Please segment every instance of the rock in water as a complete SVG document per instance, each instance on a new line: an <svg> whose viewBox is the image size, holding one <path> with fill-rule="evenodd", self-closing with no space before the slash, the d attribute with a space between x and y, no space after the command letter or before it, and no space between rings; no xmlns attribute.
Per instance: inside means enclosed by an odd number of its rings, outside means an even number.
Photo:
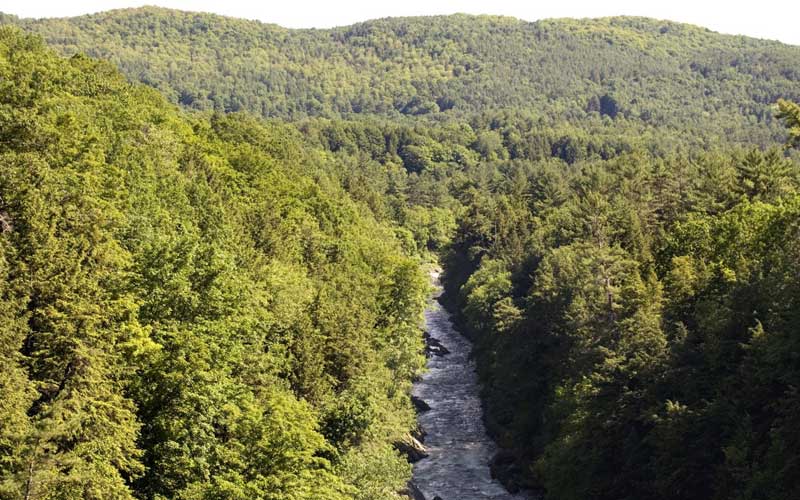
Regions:
<svg viewBox="0 0 800 500"><path fill-rule="evenodd" d="M414 463L429 456L425 447L422 443L410 435L407 435L403 441L396 442L393 446L400 452L405 455L410 463Z"/></svg>
<svg viewBox="0 0 800 500"><path fill-rule="evenodd" d="M451 353L438 339L431 336L429 332L424 332L425 352L426 357L430 358L431 356L435 356L439 357L444 356Z"/></svg>
<svg viewBox="0 0 800 500"><path fill-rule="evenodd" d="M420 398L411 395L411 401L417 412L418 413L423 413L431 410L431 408L425 401Z"/></svg>
<svg viewBox="0 0 800 500"><path fill-rule="evenodd" d="M416 439L420 442L424 444L427 433L422 427L420 424L416 424L418 425L411 431L411 436Z"/></svg>
<svg viewBox="0 0 800 500"><path fill-rule="evenodd" d="M406 488L399 492L400 495L408 498L412 500L426 500L425 496L413 482L409 482L406 487Z"/></svg>

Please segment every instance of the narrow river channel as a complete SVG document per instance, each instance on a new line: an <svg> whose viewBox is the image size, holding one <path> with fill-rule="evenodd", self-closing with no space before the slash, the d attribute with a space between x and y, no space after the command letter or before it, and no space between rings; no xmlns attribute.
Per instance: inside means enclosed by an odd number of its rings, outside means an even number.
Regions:
<svg viewBox="0 0 800 500"><path fill-rule="evenodd" d="M419 419L422 429L427 432L424 443L430 456L414 464L413 480L427 500L431 500L438 496L445 500L501 500L522 499L526 497L509 494L501 484L491 478L488 464L496 450L496 445L487 434L483 424L478 382L474 364L469 357L471 344L455 330L448 313L435 300L441 293L438 273L432 273L433 282L437 290L425 313L426 328L431 337L439 341L449 353L442 356L432 356L428 362L428 371L413 388L413 395L423 400L431 409L420 414Z"/></svg>

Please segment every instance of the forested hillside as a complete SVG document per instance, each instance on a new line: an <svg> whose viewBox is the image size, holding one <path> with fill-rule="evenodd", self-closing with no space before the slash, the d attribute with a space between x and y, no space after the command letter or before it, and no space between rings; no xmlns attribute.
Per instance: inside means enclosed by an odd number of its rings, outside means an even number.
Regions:
<svg viewBox="0 0 800 500"><path fill-rule="evenodd" d="M7 16L0 19L40 34L63 55L81 52L111 61L130 77L159 89L173 101L197 109L253 112L265 116L297 119L309 116L337 117L365 113L396 117L404 115L437 119L499 109L522 110L545 122L602 123L605 119L634 122L643 127L694 129L731 141L777 140L771 107L778 98L800 99L800 48L743 37L720 35L698 27L648 19L623 17L591 20L551 20L529 23L511 18L465 15L377 20L330 30L292 30L251 21L147 7L66 19L22 20Z"/></svg>
<svg viewBox="0 0 800 500"><path fill-rule="evenodd" d="M619 137L624 147L601 154L583 149L580 158L514 156L499 131L461 123L411 129L364 122L306 122L301 128L308 138L349 159L350 170L341 177L352 194L380 213L393 213L385 205L408 207L399 220L418 240L441 254L449 304L460 317L462 330L473 339L484 390L488 425L505 449L494 470L513 489L523 485L543 493L547 499L793 499L800 496L797 445L800 319L798 315L800 259L800 163L780 142L770 147L687 149L680 134L672 136L680 151L668 153ZM787 145L797 145L800 134L800 106L781 100L778 116L789 127ZM411 173L402 185L391 173L402 160ZM549 130L533 130L525 144L534 146Z"/></svg>
<svg viewBox="0 0 800 500"><path fill-rule="evenodd" d="M419 264L435 256L444 267L446 302L475 346L489 428L503 448L492 469L510 488L529 487L549 500L796 500L800 495L800 106L800 48L647 19L554 20L529 23L507 18L459 16L378 20L331 30L296 30L210 15L146 8L67 19L33 21L1 16L0 41L0 360L0 498L285 499L393 499L408 481L410 467L395 449L415 427L408 389L424 364L419 319L428 287Z"/></svg>
<svg viewBox="0 0 800 500"><path fill-rule="evenodd" d="M393 447L415 425L408 394L412 377L422 366L419 320L428 285L418 261L391 229L352 202L326 170L334 171L323 154L304 148L298 133L286 125L266 125L244 116L188 117L151 89L128 83L112 66L83 56L59 59L36 38L4 26L0 30L0 360L0 499L238 498L289 499L390 498L405 485L411 469Z"/></svg>
<svg viewBox="0 0 800 500"><path fill-rule="evenodd" d="M505 472L507 481L545 491L547 499L791 499L800 497L798 452L800 302L800 167L777 150L754 150L738 155L702 155L692 160L626 154L607 161L586 161L569 168L562 165L536 164L515 170L511 177L496 169L486 181L462 192L465 205L447 261L449 295L462 315L462 327L474 340L484 386L488 424L518 463ZM797 126L800 107L785 103L786 116Z"/></svg>

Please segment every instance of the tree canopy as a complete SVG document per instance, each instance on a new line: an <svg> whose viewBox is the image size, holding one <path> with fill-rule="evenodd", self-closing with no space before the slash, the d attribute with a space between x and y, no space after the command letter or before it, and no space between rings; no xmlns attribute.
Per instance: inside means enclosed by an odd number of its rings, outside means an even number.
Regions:
<svg viewBox="0 0 800 500"><path fill-rule="evenodd" d="M422 365L419 322L427 287L416 256L404 248L394 229L360 208L327 173L329 160L305 147L295 129L281 124L266 125L245 116L188 116L167 103L156 91L128 82L108 64L80 56L61 60L34 37L4 26L0 30L0 217L0 308L3 366L0 429L0 498L344 499L375 491L388 496L401 489L410 471L407 462L392 447L415 423L407 389Z"/></svg>
<svg viewBox="0 0 800 500"><path fill-rule="evenodd" d="M0 439L0 499L396 499L410 476L410 464L397 450L416 425L408 391L424 366L420 319L428 290L421 264L437 258L444 268L445 302L474 344L489 430L514 461L505 482L534 488L547 499L748 500L799 499L800 199L800 48L661 21L626 17L528 23L508 18L466 15L378 20L330 30L290 30L261 23L147 7L68 19L26 20L0 14L0 37Z"/></svg>
<svg viewBox="0 0 800 500"><path fill-rule="evenodd" d="M696 26L636 17L617 17L588 20L556 19L531 23L507 17L462 15L381 19L328 30L299 30L213 15L147 7L70 18L31 20L0 15L0 20L43 35L49 44L68 57L79 52L111 61L131 78L161 90L172 101L194 109L224 111L247 111L267 117L298 119L317 116L333 118L369 114L426 121L468 116L487 110L525 110L548 123L614 120L635 122L643 127L693 129L725 139L766 144L777 139L780 129L770 108L778 98L799 101L800 48L780 43L718 34Z"/></svg>

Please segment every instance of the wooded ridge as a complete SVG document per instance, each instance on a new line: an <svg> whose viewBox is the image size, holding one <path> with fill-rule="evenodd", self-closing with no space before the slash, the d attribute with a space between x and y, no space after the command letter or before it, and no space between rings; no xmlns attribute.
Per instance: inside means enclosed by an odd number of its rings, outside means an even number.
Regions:
<svg viewBox="0 0 800 500"><path fill-rule="evenodd" d="M291 30L251 21L147 7L66 19L26 20L0 14L0 367L0 499L397 499L412 468L399 450L416 424L408 390L424 366L421 315L429 290L423 265L437 259L443 266L447 303L475 347L488 425L513 465L503 479L555 500L800 499L800 105L800 47L718 33L677 23L630 17L525 22L509 18L465 15L377 20L330 30Z"/></svg>

